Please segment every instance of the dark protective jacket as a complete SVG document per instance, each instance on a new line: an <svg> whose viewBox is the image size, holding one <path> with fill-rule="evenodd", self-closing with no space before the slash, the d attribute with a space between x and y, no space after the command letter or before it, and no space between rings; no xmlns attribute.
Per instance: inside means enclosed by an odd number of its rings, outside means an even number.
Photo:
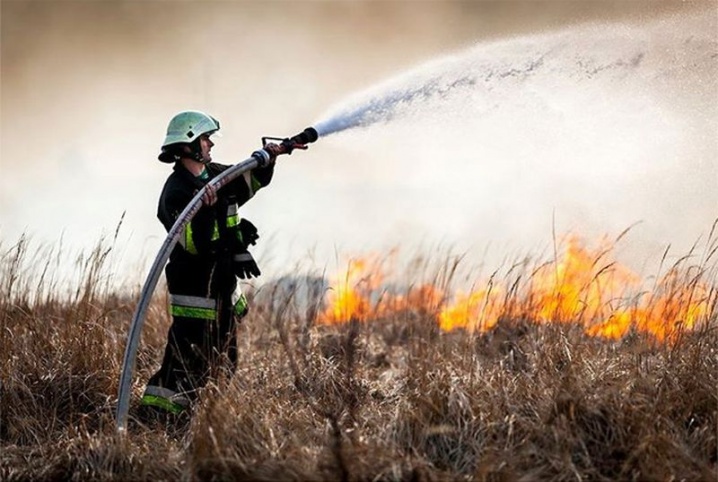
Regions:
<svg viewBox="0 0 718 482"><path fill-rule="evenodd" d="M232 267L232 255L243 249L239 226L238 208L252 198L257 190L269 184L273 175L274 165L247 172L219 190L217 203L213 206L203 206L186 227L170 256L170 260L165 270L170 295L184 295L195 297L216 298L221 295L235 290L236 280ZM168 177L160 197L157 216L165 227L169 231L179 215L204 185L230 166L210 162L206 167L210 178L203 181L197 178L180 163L176 163L172 174Z"/></svg>

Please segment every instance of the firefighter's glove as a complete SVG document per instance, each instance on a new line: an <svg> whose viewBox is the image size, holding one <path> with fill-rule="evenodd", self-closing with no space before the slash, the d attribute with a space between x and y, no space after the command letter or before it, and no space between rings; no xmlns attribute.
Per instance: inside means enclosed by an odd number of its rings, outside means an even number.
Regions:
<svg viewBox="0 0 718 482"><path fill-rule="evenodd" d="M261 273L256 262L252 256L248 251L244 251L233 256L233 266L235 275L241 279L250 279L254 277L258 277Z"/></svg>
<svg viewBox="0 0 718 482"><path fill-rule="evenodd" d="M259 237L257 228L248 220L246 218L242 218L239 223L238 227L241 240L242 244L246 247L251 245L255 245L257 240Z"/></svg>

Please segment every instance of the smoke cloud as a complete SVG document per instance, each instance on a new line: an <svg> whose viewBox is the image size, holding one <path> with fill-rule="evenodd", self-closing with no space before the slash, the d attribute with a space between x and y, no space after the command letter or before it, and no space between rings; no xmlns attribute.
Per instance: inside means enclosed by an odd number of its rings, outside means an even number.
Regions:
<svg viewBox="0 0 718 482"><path fill-rule="evenodd" d="M262 263L281 271L302 260L325 266L339 252L441 243L480 252L489 244L499 253L545 245L553 230L573 229L588 235L613 234L640 220L632 235L639 254L661 250L670 242L680 251L707 232L717 212L716 130L716 19L707 3L663 2L424 2L420 8L405 3L223 2L1 2L1 120L0 235L8 243L24 232L51 243L64 233L65 245L83 249L95 243L102 232L111 233L125 212L119 244L122 265L131 277L143 277L142 263L153 257L165 233L155 218L156 201L168 169L155 160L168 118L182 109L203 109L221 120L224 136L215 148L214 158L227 164L244 160L258 145L261 135L293 135L352 94L394 77L434 59L435 76L444 68L480 72L479 65L504 73L543 58L540 71L529 78L460 88L403 110L394 121L319 139L310 151L283 158L274 183L243 210L263 232Z"/></svg>

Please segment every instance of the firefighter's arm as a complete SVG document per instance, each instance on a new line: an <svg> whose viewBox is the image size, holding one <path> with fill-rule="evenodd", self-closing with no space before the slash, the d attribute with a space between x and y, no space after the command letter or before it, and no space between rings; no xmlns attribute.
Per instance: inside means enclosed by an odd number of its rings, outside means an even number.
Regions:
<svg viewBox="0 0 718 482"><path fill-rule="evenodd" d="M259 167L244 173L227 185L224 189L229 189L234 195L237 201L238 205L242 205L254 196L258 190L268 185L273 177L274 165L270 165L265 167Z"/></svg>
<svg viewBox="0 0 718 482"><path fill-rule="evenodd" d="M272 179L277 155L281 154L281 148L275 144L267 144L264 148L271 156L268 162L263 166L244 173L227 186L235 194L238 205L242 205L252 198L258 190L268 185ZM223 166L224 171L228 166Z"/></svg>

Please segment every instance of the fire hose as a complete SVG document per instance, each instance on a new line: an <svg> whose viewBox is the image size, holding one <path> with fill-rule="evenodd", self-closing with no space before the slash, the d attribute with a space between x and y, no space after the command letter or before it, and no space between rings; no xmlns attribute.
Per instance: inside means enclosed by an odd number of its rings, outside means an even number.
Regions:
<svg viewBox="0 0 718 482"><path fill-rule="evenodd" d="M203 205L202 198L208 187L213 187L218 190L246 172L258 167L267 165L271 158L269 153L264 148L254 152L251 157L227 169L213 179L197 193L181 213L168 233L154 261L146 278L128 333L118 389L118 401L116 413L116 427L119 433L126 431L134 368L142 329L149 304L164 266L185 228L191 221ZM262 137L264 147L270 141L278 141L281 148L280 154L291 154L294 149L307 149L307 144L317 141L318 133L314 128L310 127L299 134L290 138Z"/></svg>

